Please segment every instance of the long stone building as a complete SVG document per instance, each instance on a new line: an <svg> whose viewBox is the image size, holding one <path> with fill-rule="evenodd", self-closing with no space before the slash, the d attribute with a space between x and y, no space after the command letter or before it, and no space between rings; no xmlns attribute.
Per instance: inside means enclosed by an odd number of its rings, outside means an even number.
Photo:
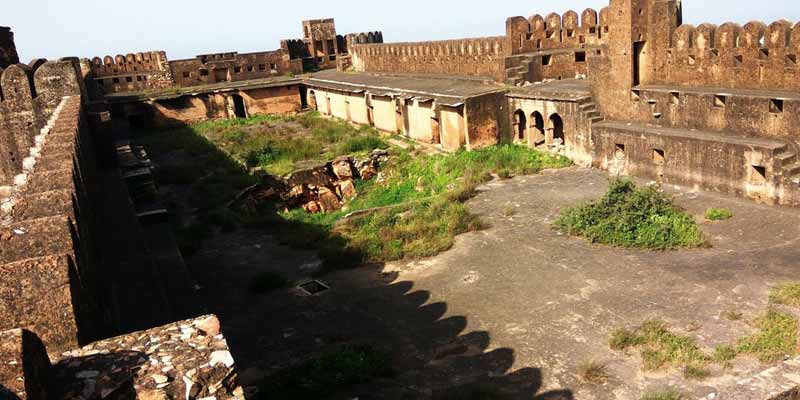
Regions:
<svg viewBox="0 0 800 400"><path fill-rule="evenodd" d="M153 182L146 153L120 138L119 132L130 127L159 127L270 113L296 113L308 109L454 151L511 142L564 154L579 164L621 174L733 194L770 204L800 206L800 65L800 25L788 22L684 25L680 0L611 0L608 8L508 18L505 36L411 43L385 43L382 32L338 35L332 18L303 22L303 38L283 41L279 50L248 54L222 53L170 61L161 50L85 59L36 60L20 65L11 30L0 27L0 332L0 395L30 398L128 399L158 389L178 398L243 398L232 358L215 316L188 315L194 294L174 238L158 227L165 210L142 208L136 196ZM142 366L140 355L161 361Z"/></svg>

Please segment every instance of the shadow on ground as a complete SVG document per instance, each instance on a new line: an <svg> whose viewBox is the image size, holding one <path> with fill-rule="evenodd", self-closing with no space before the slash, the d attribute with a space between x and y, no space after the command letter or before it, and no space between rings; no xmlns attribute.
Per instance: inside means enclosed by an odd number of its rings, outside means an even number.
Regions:
<svg viewBox="0 0 800 400"><path fill-rule="evenodd" d="M316 227L282 223L276 215L261 215L257 224L239 226L238 230L215 228L216 234L197 238L201 243L183 256L199 288L196 314L211 312L219 315L224 333L240 368L245 385L343 346L368 344L391 355L394 376L357 386L332 390L330 398L395 399L573 399L569 389L542 393L542 373L537 367L514 370L515 350L510 348L493 348L490 333L483 331L466 332L467 316L449 314L447 303L430 301L431 293L415 289L415 282L398 280L397 274L385 273L383 264L318 274L323 262L314 249L325 239ZM147 149L156 166L181 164L202 169L213 167L221 176L206 176L190 184L160 184L160 192L176 211L174 227L203 219L242 186L230 182L247 182L248 175L238 164L210 143L196 142L166 152L151 146ZM248 288L254 277L263 272L278 272L293 283L292 287L263 294L252 293ZM309 295L295 286L314 277L331 288L317 295ZM294 244L305 235L310 248L291 248L282 235L291 231ZM337 262L347 264L359 259L359 255L341 251ZM185 127L174 131L152 132L140 138L147 148L148 137L185 131ZM219 202L199 199L203 194L219 198Z"/></svg>

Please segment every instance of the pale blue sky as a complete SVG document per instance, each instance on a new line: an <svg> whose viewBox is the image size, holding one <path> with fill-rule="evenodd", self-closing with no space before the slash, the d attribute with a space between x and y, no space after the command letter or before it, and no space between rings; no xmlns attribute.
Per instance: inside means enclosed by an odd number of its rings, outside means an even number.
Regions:
<svg viewBox="0 0 800 400"><path fill-rule="evenodd" d="M579 12L588 6L598 10L608 4L608 0L539 0L527 2L516 0L410 0L396 1L366 0L259 0L70 0L3 0L3 11L0 15L0 26L11 26L15 33L17 46L22 60L26 62L35 57L55 58L65 56L90 57L151 50L166 50L170 59L191 58L198 54L228 51L250 52L277 49L280 39L301 37L301 20L331 17L335 18L339 34L381 29L386 41L412 41L500 35L504 34L504 23L507 16L542 14L557 11L561 13L569 8ZM800 0L684 0L684 21L688 23L736 21L742 24L750 20L761 20L767 23L783 18L800 22Z"/></svg>

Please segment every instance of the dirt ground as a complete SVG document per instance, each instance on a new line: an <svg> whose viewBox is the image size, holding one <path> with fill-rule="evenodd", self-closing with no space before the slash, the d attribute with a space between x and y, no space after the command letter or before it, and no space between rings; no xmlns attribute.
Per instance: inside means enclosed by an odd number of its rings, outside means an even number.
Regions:
<svg viewBox="0 0 800 400"><path fill-rule="evenodd" d="M370 343L391 353L397 376L347 391L345 398L373 399L480 398L537 399L638 399L649 389L673 386L696 398L716 393L720 388L752 376L768 367L749 357L738 357L732 369L712 368L712 377L701 381L685 380L679 370L643 373L641 356L612 351L607 344L611 331L621 327L633 328L649 318L665 319L674 331L695 337L706 350L753 332L748 322L766 310L770 285L799 278L800 210L766 206L723 195L670 188L679 204L699 218L708 207L727 207L736 214L732 220L701 224L713 247L703 249L661 252L629 250L595 246L576 238L562 236L550 225L564 208L601 196L607 188L607 176L599 171L572 168L489 183L467 204L490 225L488 229L460 236L452 250L433 258L374 266L329 274L319 278L331 288L313 297L295 288L255 296L245 289L259 271L278 271L298 283L312 276L321 263L313 252L289 249L264 232L244 231L219 236L197 255L187 259L210 311L218 314L238 364L254 377L297 363L343 343ZM577 366L591 359L607 364L612 379L604 385L585 384L577 377ZM732 310L744 313L741 321L730 321L722 316ZM469 397L476 393L491 393L484 397Z"/></svg>

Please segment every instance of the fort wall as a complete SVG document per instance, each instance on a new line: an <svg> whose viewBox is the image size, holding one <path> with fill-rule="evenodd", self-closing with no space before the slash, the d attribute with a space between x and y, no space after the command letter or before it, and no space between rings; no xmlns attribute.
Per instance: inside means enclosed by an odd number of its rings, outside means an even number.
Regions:
<svg viewBox="0 0 800 400"><path fill-rule="evenodd" d="M148 52L114 56L95 57L90 62L90 76L96 90L103 94L134 91L153 90L168 88L174 85L171 69L165 51L152 51Z"/></svg>
<svg viewBox="0 0 800 400"><path fill-rule="evenodd" d="M603 8L600 13L589 7L579 15L577 12L570 10L562 14L556 13L551 13L545 16L536 14L528 18L519 16L508 18L506 24L506 49L510 55L559 49L572 49L587 46L595 46L605 44L610 30L609 8Z"/></svg>
<svg viewBox="0 0 800 400"><path fill-rule="evenodd" d="M485 77L497 80L503 80L505 75L504 59L506 42L503 37L480 38L412 43L356 44L352 45L350 51L354 68L358 71L371 72L448 75L456 75L476 77Z"/></svg>

